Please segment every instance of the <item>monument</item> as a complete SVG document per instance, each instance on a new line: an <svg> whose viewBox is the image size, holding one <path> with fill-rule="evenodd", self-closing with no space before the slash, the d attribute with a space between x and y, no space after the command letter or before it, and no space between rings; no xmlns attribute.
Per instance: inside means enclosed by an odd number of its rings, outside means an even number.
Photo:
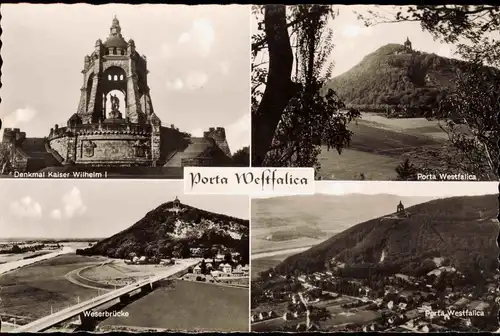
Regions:
<svg viewBox="0 0 500 336"><path fill-rule="evenodd" d="M405 210L404 206L401 201L400 201L397 207L397 214L400 215L398 214L403 214L403 215L405 214Z"/></svg>
<svg viewBox="0 0 500 336"><path fill-rule="evenodd" d="M120 172L132 167L176 167L180 169L184 166L227 166L232 164L231 154L226 139L225 129L221 127L209 128L202 137L194 137L181 131L173 125L165 127L154 111L147 79L148 71L146 56L138 54L134 40L124 40L118 19L114 17L108 37L104 42L98 39L92 52L84 57L83 73L83 82L77 111L67 121L66 125L62 127L56 124L45 138L29 138L17 128L4 130L3 141L10 147L12 169L22 172L32 172L57 169L57 167L75 167L79 169L104 168Z"/></svg>
<svg viewBox="0 0 500 336"><path fill-rule="evenodd" d="M413 48L412 50L412 44L410 40L409 41L409 37L407 37L407 39L404 43L404 51L407 52L412 52Z"/></svg>

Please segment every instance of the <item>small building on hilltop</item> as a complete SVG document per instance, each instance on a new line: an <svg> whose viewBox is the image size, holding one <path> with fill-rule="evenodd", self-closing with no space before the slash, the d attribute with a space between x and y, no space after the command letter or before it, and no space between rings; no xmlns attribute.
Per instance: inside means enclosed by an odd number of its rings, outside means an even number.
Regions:
<svg viewBox="0 0 500 336"><path fill-rule="evenodd" d="M398 214L403 213L405 212L405 208L403 204L402 205L402 201L400 201L397 207L397 212Z"/></svg>
<svg viewBox="0 0 500 336"><path fill-rule="evenodd" d="M410 40L409 41L409 37L407 37L407 39L404 43L404 51L407 52L411 52L413 51L412 46L412 44Z"/></svg>

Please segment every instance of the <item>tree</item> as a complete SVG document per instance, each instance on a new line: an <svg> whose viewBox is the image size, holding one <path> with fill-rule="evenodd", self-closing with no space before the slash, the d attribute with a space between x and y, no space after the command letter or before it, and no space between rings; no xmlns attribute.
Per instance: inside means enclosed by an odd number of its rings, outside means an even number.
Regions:
<svg viewBox="0 0 500 336"><path fill-rule="evenodd" d="M307 166L319 168L317 157L321 150L321 145L325 144L328 149L335 148L339 153L349 144L352 133L347 128L347 124L359 116L359 112L352 109L344 111L345 107L333 90L325 88L326 81L330 79L332 64L327 61L333 47L333 32L326 27L329 19L335 16L330 5L299 5L287 7L283 5L266 5L262 7L254 6L254 13L258 18L263 12L263 19L259 22L260 32L252 36L252 166ZM267 51L269 61L256 64L257 55L263 50ZM262 64L268 64L268 69L261 68ZM293 67L295 57L295 72Z"/></svg>
<svg viewBox="0 0 500 336"><path fill-rule="evenodd" d="M191 256L191 252L189 246L187 244L183 244L180 251L180 257L184 259L185 258L190 258Z"/></svg>
<svg viewBox="0 0 500 336"><path fill-rule="evenodd" d="M412 164L408 158L406 158L400 165L395 168L395 170L397 174L397 180L406 181L415 181L417 176L417 170L413 164Z"/></svg>
<svg viewBox="0 0 500 336"><path fill-rule="evenodd" d="M250 166L250 153L249 146L247 146L240 149L233 154L232 159L233 157L233 162L235 166L247 167Z"/></svg>
<svg viewBox="0 0 500 336"><path fill-rule="evenodd" d="M22 249L17 245L13 245L13 247L11 249L11 253L22 253Z"/></svg>
<svg viewBox="0 0 500 336"><path fill-rule="evenodd" d="M201 274L206 274L207 272L207 268L204 258L200 264L201 272Z"/></svg>
<svg viewBox="0 0 500 336"><path fill-rule="evenodd" d="M232 264L232 257L231 253L227 252L229 253L225 253L224 258L224 262L228 264Z"/></svg>

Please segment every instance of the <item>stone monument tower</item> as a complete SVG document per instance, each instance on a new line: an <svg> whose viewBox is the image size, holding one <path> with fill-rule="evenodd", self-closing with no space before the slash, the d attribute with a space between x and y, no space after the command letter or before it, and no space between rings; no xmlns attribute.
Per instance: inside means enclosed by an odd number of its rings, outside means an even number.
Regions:
<svg viewBox="0 0 500 336"><path fill-rule="evenodd" d="M147 84L147 61L145 56L140 56L136 50L135 44L132 39L126 41L122 34L119 20L115 17L112 22L109 35L104 44L99 38L96 42L95 49L91 54L84 57L83 84L77 113L83 124L103 122L113 122L126 119L131 123L144 123L148 122L153 112L149 88ZM108 97L108 93L115 90L120 91L125 97L124 106L120 106L116 95ZM111 111L106 111L107 99L111 99Z"/></svg>
<svg viewBox="0 0 500 336"><path fill-rule="evenodd" d="M407 38L407 39L404 44L404 51L406 52L410 52L414 49L412 49L412 44L408 37Z"/></svg>

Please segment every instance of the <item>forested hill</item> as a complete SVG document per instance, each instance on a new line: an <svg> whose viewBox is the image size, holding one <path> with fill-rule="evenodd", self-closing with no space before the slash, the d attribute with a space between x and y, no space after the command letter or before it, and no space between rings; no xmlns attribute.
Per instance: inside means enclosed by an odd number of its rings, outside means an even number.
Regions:
<svg viewBox="0 0 500 336"><path fill-rule="evenodd" d="M448 264L465 273L483 271L495 271L498 266L497 256L499 252L496 242L498 231L497 211L498 199L496 195L457 197L434 200L407 208L410 217L390 215L360 223L336 235L322 243L302 253L289 257L275 268L279 274L308 274L318 271L324 271L331 266L332 261L345 263L346 276L350 270L352 275L367 276L363 272L378 272L386 274L403 273L417 275L424 274L437 266L431 261L435 258L443 258Z"/></svg>
<svg viewBox="0 0 500 336"><path fill-rule="evenodd" d="M128 228L112 236L97 243L93 246L80 252L85 255L102 255L115 258L128 258L131 253L148 256L171 257L169 256L185 257L190 248L204 248L209 249L216 245L236 250L242 255L248 255L249 237L249 221L203 210L181 203L167 202L150 211L140 220Z"/></svg>
<svg viewBox="0 0 500 336"><path fill-rule="evenodd" d="M439 102L447 91L453 91L457 77L457 70L467 71L467 62L457 60L417 51L404 51L403 45L395 44L388 44L365 56L361 62L346 72L332 79L328 84L327 88L333 88L345 103L366 111L383 111L388 106L407 106L411 108L432 108ZM491 71L500 72L493 68L487 68Z"/></svg>

